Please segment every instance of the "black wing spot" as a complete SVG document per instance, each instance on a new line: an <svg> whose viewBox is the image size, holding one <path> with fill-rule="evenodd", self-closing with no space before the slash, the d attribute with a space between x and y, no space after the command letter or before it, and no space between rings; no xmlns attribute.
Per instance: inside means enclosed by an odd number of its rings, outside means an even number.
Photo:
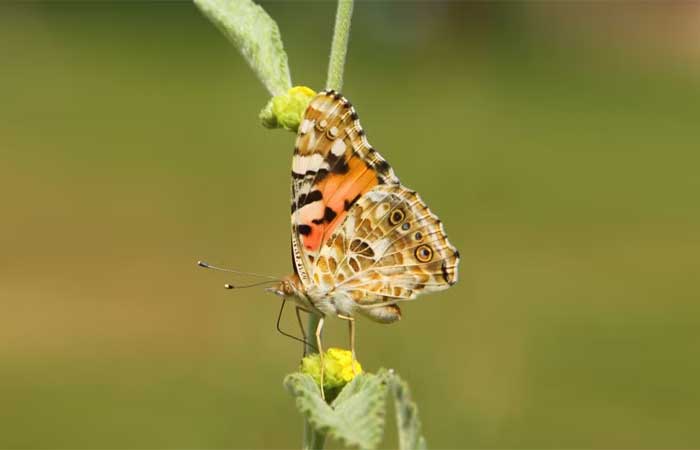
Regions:
<svg viewBox="0 0 700 450"><path fill-rule="evenodd" d="M380 160L375 163L375 169L380 173L385 174L389 172L390 168L390 167L389 163L385 160Z"/></svg>
<svg viewBox="0 0 700 450"><path fill-rule="evenodd" d="M303 174L298 173L293 171L291 172L292 178L300 180L305 178L314 177L315 180L320 182L322 180L329 174L328 169L322 168L317 171L315 170L308 170Z"/></svg>
<svg viewBox="0 0 700 450"><path fill-rule="evenodd" d="M335 92L335 94L333 96L335 100L340 100L338 99L342 98L342 94L339 92Z"/></svg>
<svg viewBox="0 0 700 450"><path fill-rule="evenodd" d="M324 211L324 219L326 222L330 222L335 219L337 215L335 211L328 207L326 207Z"/></svg>
<svg viewBox="0 0 700 450"><path fill-rule="evenodd" d="M308 236L311 232L312 231L310 226L305 224L300 224L302 225L298 225L297 229L299 233L300 234L304 236Z"/></svg>
<svg viewBox="0 0 700 450"><path fill-rule="evenodd" d="M301 194L298 201L298 207L301 208L308 204L321 200L323 197L321 191L316 190L311 192L307 195L308 194Z"/></svg>
<svg viewBox="0 0 700 450"><path fill-rule="evenodd" d="M349 167L346 160L344 155L337 156L330 152L326 157L326 159L330 168L330 173L340 174L344 174L349 171Z"/></svg>
<svg viewBox="0 0 700 450"><path fill-rule="evenodd" d="M297 276L299 274L296 262L296 260L294 252L294 248L292 245L290 249L291 251L291 255L293 270L294 268L294 272Z"/></svg>
<svg viewBox="0 0 700 450"><path fill-rule="evenodd" d="M353 121L359 120L358 119L358 114L354 111L353 111L350 116Z"/></svg>
<svg viewBox="0 0 700 450"><path fill-rule="evenodd" d="M454 255L456 258L460 258L460 254L458 250L455 250Z"/></svg>
<svg viewBox="0 0 700 450"><path fill-rule="evenodd" d="M345 200L344 201L344 210L347 211L358 201L361 196L361 194L357 194L351 201Z"/></svg>
<svg viewBox="0 0 700 450"><path fill-rule="evenodd" d="M330 208L325 206L324 215L321 219L314 219L313 218L312 223L316 224L329 223L338 215Z"/></svg>
<svg viewBox="0 0 700 450"><path fill-rule="evenodd" d="M315 177L315 182L317 183L323 180L329 173L330 172L326 169L324 168L317 170Z"/></svg>
<svg viewBox="0 0 700 450"><path fill-rule="evenodd" d="M443 261L442 265L441 266L442 275L445 281L449 283L449 279L448 274L446 267L446 261Z"/></svg>
<svg viewBox="0 0 700 450"><path fill-rule="evenodd" d="M447 271L447 262L443 260L441 267L441 269L442 275L444 279L449 285L453 285L455 284L454 280L449 280L449 275Z"/></svg>
<svg viewBox="0 0 700 450"><path fill-rule="evenodd" d="M349 172L349 167L346 161L344 159L334 166L332 170L333 173L341 174L345 174Z"/></svg>

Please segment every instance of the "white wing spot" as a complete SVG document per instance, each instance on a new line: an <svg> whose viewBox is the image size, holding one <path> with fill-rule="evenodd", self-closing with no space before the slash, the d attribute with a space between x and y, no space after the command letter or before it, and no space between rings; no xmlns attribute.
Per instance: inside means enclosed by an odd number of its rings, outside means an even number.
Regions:
<svg viewBox="0 0 700 450"><path fill-rule="evenodd" d="M307 170L318 170L323 165L324 161L323 155L316 153L309 155L296 155L293 159L293 165L292 169L295 173L300 174L305 174Z"/></svg>
<svg viewBox="0 0 700 450"><path fill-rule="evenodd" d="M376 207L374 212L374 216L375 220L379 220L389 211L391 207L389 203L385 202L383 202Z"/></svg>
<svg viewBox="0 0 700 450"><path fill-rule="evenodd" d="M307 133L312 129L313 125L313 121L306 119L304 119L301 124L300 127L300 131L303 135Z"/></svg>
<svg viewBox="0 0 700 450"><path fill-rule="evenodd" d="M336 156L340 156L344 154L346 150L346 146L345 142L341 139L336 139L333 143L331 150L332 154Z"/></svg>

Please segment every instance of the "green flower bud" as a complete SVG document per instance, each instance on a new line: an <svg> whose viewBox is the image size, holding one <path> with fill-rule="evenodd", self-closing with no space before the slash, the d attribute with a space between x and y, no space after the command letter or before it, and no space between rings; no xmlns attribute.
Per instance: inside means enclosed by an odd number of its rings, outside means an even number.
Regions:
<svg viewBox="0 0 700 450"><path fill-rule="evenodd" d="M292 88L286 93L275 96L268 102L264 109L260 112L259 117L263 125L268 128L282 128L291 131L296 132L299 126L306 108L311 100L317 93L310 88L303 86L297 86Z"/></svg>

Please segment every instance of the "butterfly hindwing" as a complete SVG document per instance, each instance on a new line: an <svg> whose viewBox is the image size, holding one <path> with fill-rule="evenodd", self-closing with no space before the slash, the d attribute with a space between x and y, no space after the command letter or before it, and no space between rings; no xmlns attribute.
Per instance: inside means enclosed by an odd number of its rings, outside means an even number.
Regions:
<svg viewBox="0 0 700 450"><path fill-rule="evenodd" d="M350 210L344 222L330 237L322 249L312 276L322 292L343 291L360 306L368 307L393 304L400 301L415 299L418 294L446 289L457 281L458 252L449 242L440 221L428 208L416 193L400 185L378 185L357 201Z"/></svg>
<svg viewBox="0 0 700 450"><path fill-rule="evenodd" d="M307 108L299 128L294 153L292 171L292 252L296 271L305 286L309 286L312 282L314 263L324 242L343 221L355 202L376 186L383 184L398 184L398 179L389 165L368 143L355 111L349 101L333 91L325 91L314 97Z"/></svg>

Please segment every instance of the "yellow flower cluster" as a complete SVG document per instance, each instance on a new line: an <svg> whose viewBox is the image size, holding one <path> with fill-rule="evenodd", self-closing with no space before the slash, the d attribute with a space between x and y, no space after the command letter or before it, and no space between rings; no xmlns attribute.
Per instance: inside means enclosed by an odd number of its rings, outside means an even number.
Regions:
<svg viewBox="0 0 700 450"><path fill-rule="evenodd" d="M358 361L352 361L352 355L351 351L337 348L330 348L324 354L324 390L331 390L340 389L353 379L357 375L362 373L362 367ZM320 385L320 358L318 354L313 354L303 358L301 365L301 372L308 374L313 377L316 383Z"/></svg>
<svg viewBox="0 0 700 450"><path fill-rule="evenodd" d="M283 128L290 131L296 132L299 126L302 117L310 101L317 93L310 88L303 86L295 86L285 93L274 97L270 100L259 116L264 126L271 128Z"/></svg>

